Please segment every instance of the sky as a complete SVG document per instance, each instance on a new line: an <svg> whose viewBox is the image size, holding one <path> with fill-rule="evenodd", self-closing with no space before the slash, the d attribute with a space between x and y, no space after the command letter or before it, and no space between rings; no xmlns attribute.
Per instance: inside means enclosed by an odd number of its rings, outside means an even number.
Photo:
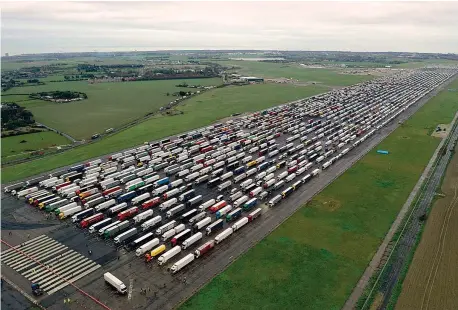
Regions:
<svg viewBox="0 0 458 310"><path fill-rule="evenodd" d="M21 2L1 2L1 53L18 54L60 52L113 51L195 49L325 50L362 51L393 51L458 53L458 2L258 2L182 2L176 1L160 2Z"/></svg>

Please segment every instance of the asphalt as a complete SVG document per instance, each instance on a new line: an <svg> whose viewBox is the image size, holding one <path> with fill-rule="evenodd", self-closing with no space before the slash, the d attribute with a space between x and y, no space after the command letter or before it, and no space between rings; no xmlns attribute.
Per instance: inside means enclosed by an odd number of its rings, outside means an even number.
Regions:
<svg viewBox="0 0 458 310"><path fill-rule="evenodd" d="M303 187L302 192L297 192L277 206L264 213L261 218L257 219L251 224L244 227L242 231L235 233L210 253L194 262L177 275L172 275L163 267L159 267L154 263L145 264L141 259L123 249L116 249L110 241L101 240L97 237L89 236L72 225L64 224L52 220L43 227L28 227L29 234L39 234L40 229L49 229L47 235L63 243L81 253L87 253L88 247L93 251L92 259L104 266L103 270L98 271L78 281L78 285L88 292L107 303L110 308L117 309L135 309L152 308L171 309L190 296L236 259L277 227L307 201L324 188L382 140L402 122L409 117L431 97L436 93L433 91L407 110L386 126L379 130L362 144L352 150L326 171ZM70 296L77 306L84 305L89 308L93 307L93 302L75 293L74 288L67 288L49 297L45 296L40 300L43 305L51 309L59 309L61 302L65 296ZM104 283L102 276L103 271L114 271L118 277L124 280L130 291L128 298L118 296L108 287ZM31 208L16 200L15 202L2 199L2 205L6 202L5 217L22 214L18 209L25 207ZM198 187L197 192L205 195L204 200L208 197L215 196L214 192ZM15 230L14 221L5 221L5 230ZM139 294L140 288L150 288L146 295ZM31 212L29 216L36 217L40 216ZM15 232L11 238L17 237Z"/></svg>

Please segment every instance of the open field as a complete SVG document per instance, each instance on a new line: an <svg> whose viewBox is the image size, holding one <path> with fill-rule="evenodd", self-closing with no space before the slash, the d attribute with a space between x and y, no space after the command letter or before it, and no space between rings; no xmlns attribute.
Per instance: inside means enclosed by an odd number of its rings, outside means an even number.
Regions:
<svg viewBox="0 0 458 310"><path fill-rule="evenodd" d="M267 108L297 99L306 97L325 92L327 88L316 86L298 87L290 85L270 84L262 84L237 87L230 87L215 89L188 100L184 106L180 107L184 114L172 116L158 116L114 135L103 139L93 144L79 147L61 154L55 155L2 169L2 178L4 183L20 179L97 156L114 152L149 141L158 139L178 133L207 125L219 119L227 117L236 112L242 113Z"/></svg>
<svg viewBox="0 0 458 310"><path fill-rule="evenodd" d="M34 133L9 137L1 138L2 149L1 156L3 161L5 158L10 157L7 159L17 159L21 157L27 156L27 153L34 151L43 149L54 146L64 145L71 143L66 138L51 131L44 131L46 132ZM23 143L20 141L27 141Z"/></svg>
<svg viewBox="0 0 458 310"><path fill-rule="evenodd" d="M365 81L374 78L369 75L352 75L340 74L337 69L317 69L303 68L298 64L291 64L271 63L252 61L239 61L233 60L231 61L223 61L217 62L223 65L230 66L228 65L242 67L236 71L241 75L257 76L265 78L282 78L280 77L296 79L302 82L315 82L331 86L345 86Z"/></svg>
<svg viewBox="0 0 458 310"><path fill-rule="evenodd" d="M441 189L445 197L437 200L433 206L426 222L419 245L416 250L408 272L402 286L402 290L396 305L396 309L455 309L458 304L457 288L458 270L455 265L458 260L458 247L456 243L458 236L458 230L454 229L458 224L457 201L458 179L458 157L455 153L448 167Z"/></svg>
<svg viewBox="0 0 458 310"><path fill-rule="evenodd" d="M77 139L88 138L92 135L113 127L117 127L139 118L148 113L157 111L163 106L177 97L167 95L181 90L186 91L191 89L175 87L175 85L180 84L182 80L164 80L162 81L147 81L116 83L106 83L90 84L86 81L50 83L45 85L14 88L4 93L3 101L16 101L34 114L36 121L66 133ZM69 90L87 93L88 99L76 102L60 104L39 100L28 100L26 95L7 96L11 94L27 94L45 91L53 91L55 90ZM221 83L220 79L196 79L188 80L189 85L217 85Z"/></svg>
<svg viewBox="0 0 458 310"><path fill-rule="evenodd" d="M278 309L279 306L286 309L337 309L341 308L375 252L398 212L440 141L429 135L438 123L449 123L458 108L458 97L456 93L444 90L424 106L411 118L395 131L378 146L281 225L276 230L232 264L228 269L215 278L198 293L184 304L180 309L231 309L241 304L246 308ZM390 151L389 155L378 155L375 149L385 149ZM450 84L451 88L458 86L458 80Z"/></svg>

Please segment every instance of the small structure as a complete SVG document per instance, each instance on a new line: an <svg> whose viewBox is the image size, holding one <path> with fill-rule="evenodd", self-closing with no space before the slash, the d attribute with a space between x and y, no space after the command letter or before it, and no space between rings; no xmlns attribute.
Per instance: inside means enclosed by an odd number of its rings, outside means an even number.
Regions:
<svg viewBox="0 0 458 310"><path fill-rule="evenodd" d="M250 76L246 76L248 77L240 77L240 80L248 82L264 82L264 79L262 78Z"/></svg>
<svg viewBox="0 0 458 310"><path fill-rule="evenodd" d="M377 150L377 153L386 155L389 154L389 151L383 150Z"/></svg>

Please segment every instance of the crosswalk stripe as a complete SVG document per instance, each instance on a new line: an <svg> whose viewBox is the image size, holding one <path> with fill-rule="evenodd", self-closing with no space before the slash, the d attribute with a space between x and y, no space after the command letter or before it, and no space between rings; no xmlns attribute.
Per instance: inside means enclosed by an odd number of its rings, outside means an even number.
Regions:
<svg viewBox="0 0 458 310"><path fill-rule="evenodd" d="M46 261L42 261L43 266L39 265L24 272L23 275L27 278L28 278L32 275L38 276L42 271L47 271L47 270L44 266L48 266L52 267L54 270L57 265L55 263L60 261L57 260L61 257L56 257ZM69 256L66 257L77 254L79 254L71 250L66 251L68 252L63 253ZM65 260L64 262L61 263L65 263Z"/></svg>
<svg viewBox="0 0 458 310"><path fill-rule="evenodd" d="M49 295L50 295L67 286L69 281L73 282L102 267L99 264L87 257L69 248L65 245L55 240L44 235L41 235L36 238L29 240L21 245L14 247L21 252L18 252L11 248L1 253L2 259L2 264L5 264L19 273L28 280L34 283L40 283L41 288Z"/></svg>
<svg viewBox="0 0 458 310"><path fill-rule="evenodd" d="M6 257L12 252L16 253L17 252L13 249L19 249L21 247L20 243L19 245L15 246L12 248L10 248L2 252L1 255L2 257ZM25 245L38 240L45 237L45 238L49 238L45 235L41 235L33 239L24 242L21 244Z"/></svg>
<svg viewBox="0 0 458 310"><path fill-rule="evenodd" d="M71 279L68 280L68 283L66 282L59 286L47 292L48 294L49 295L50 295L66 287L69 283L73 283L83 277L93 272L99 268L101 268L101 265L97 265L86 271L82 273Z"/></svg>
<svg viewBox="0 0 458 310"><path fill-rule="evenodd" d="M42 247L48 244L55 243L55 241L51 239L47 238L42 240L37 244L33 244L28 247L25 247L17 249L21 252L15 252L8 256L7 258L3 259L3 262L6 263L10 262L18 258L19 258L23 257L23 253L30 254Z"/></svg>
<svg viewBox="0 0 458 310"><path fill-rule="evenodd" d="M49 253L51 250L51 252L58 248L59 246L63 246L61 244L57 243L51 243L53 244L49 244L45 249L44 247L41 251L37 251L33 253L32 253L28 255L34 259L38 259L41 255L43 253ZM17 267L23 264L24 262L20 260L16 259L14 263L10 263L9 266L15 269ZM31 262L29 261L31 260L27 261L25 262Z"/></svg>
<svg viewBox="0 0 458 310"><path fill-rule="evenodd" d="M88 260L84 258L80 256L81 257L77 257L77 259L72 261L71 264L68 264L63 266L57 270L53 268L53 271L60 275L64 272L65 272L76 266L74 265L80 264L80 263ZM34 282L39 281L44 281L49 280L47 279L50 278L45 276L49 276L57 278L59 276L57 276L53 273L49 271L47 273L41 276L34 279L33 280Z"/></svg>
<svg viewBox="0 0 458 310"><path fill-rule="evenodd" d="M78 265L76 269L69 270L63 273L60 273L59 276L54 276L53 279L42 284L42 288L45 290L48 290L58 285L63 282L65 282L66 277L72 276L72 277L79 272L84 271L84 269L91 267L91 265L96 265L96 263L92 261L88 260L82 264Z"/></svg>
<svg viewBox="0 0 458 310"><path fill-rule="evenodd" d="M59 253L66 250L68 248L64 245L62 245L57 247L52 251L50 251L46 253L43 254L45 255L41 255L38 257L35 258L38 260L42 260L47 259L50 257L54 256ZM32 267L34 267L38 265L39 264L34 261L20 267L18 267L17 271L20 272L21 270L28 269Z"/></svg>

